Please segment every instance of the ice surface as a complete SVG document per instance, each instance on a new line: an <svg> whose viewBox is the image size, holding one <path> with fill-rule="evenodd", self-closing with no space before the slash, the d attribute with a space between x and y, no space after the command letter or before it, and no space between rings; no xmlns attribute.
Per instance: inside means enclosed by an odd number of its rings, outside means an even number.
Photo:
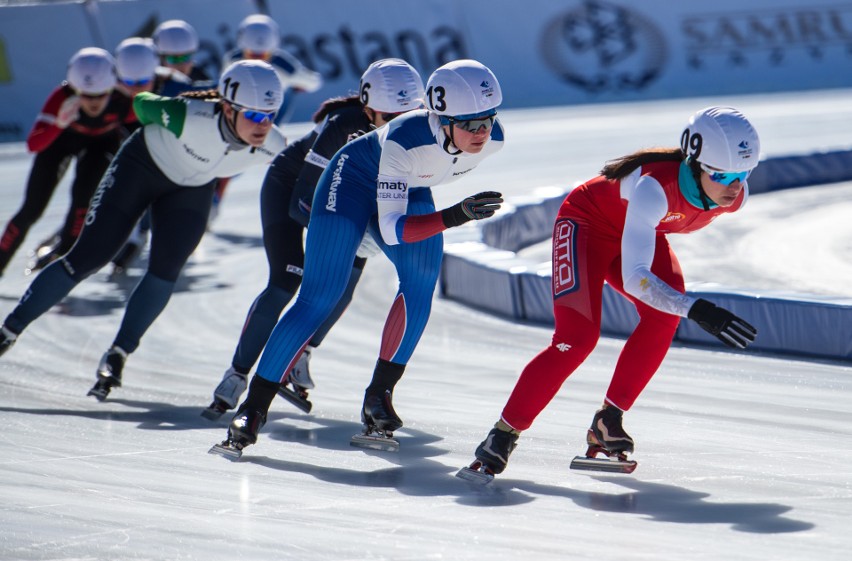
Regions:
<svg viewBox="0 0 852 561"><path fill-rule="evenodd" d="M33 324L0 362L0 560L396 560L551 559L848 560L852 511L852 368L849 364L675 347L624 423L637 442L633 475L580 473L567 469L572 457L585 451L585 431L604 394L622 341L606 338L521 439L506 472L485 488L454 478L496 419L523 365L549 342L549 329L510 323L437 298L429 326L395 394L395 407L407 424L396 433L402 449L394 455L351 448L349 438L360 430L359 406L376 357L383 321L396 285L392 268L383 257L371 258L349 311L313 356L313 413L306 416L282 399L276 400L260 438L236 464L206 453L211 445L223 439L230 414L213 423L200 416L229 361L248 306L265 283L266 267L259 231L257 200L262 172L251 172L232 181L218 219L187 266L172 301L126 364L124 383L103 404L86 395L102 352L112 343L126 297L142 270L131 268L128 282L109 283L105 271L84 282L62 303ZM736 105L755 121L767 152L777 155L849 146L852 127L852 98L847 91L503 112L508 137L505 150L457 184L435 190L439 207L489 188L517 197L541 185L570 185L595 173L604 160L643 146L673 145L688 114L712 102ZM736 286L765 281L850 296L849 185L754 197L742 215L718 221L708 242L685 243L677 249L688 278ZM60 224L67 202L68 180L0 281L0 318L10 311L32 279L22 276L27 251ZM6 151L0 157L0 206L4 225L19 204L31 159Z"/></svg>

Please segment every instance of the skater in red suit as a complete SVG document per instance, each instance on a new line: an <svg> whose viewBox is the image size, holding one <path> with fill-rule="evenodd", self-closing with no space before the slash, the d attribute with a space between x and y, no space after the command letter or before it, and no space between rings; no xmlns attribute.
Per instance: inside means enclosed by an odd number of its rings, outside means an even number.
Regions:
<svg viewBox="0 0 852 561"><path fill-rule="evenodd" d="M759 162L760 140L751 123L737 110L727 107L708 107L693 114L681 136L681 148L642 150L607 163L601 174L570 192L560 209L553 232L552 283L555 329L550 345L533 358L523 370L498 422L475 452L477 459L469 469L490 475L502 472L522 430L526 430L595 347L600 335L603 285L605 281L635 305L641 320L624 345L603 404L594 416L588 438L591 447L625 461L625 454L633 451L634 442L622 427L622 416L633 404L658 369L669 348L681 318L687 317L731 347L742 349L754 341L756 329L732 313L706 300L685 295L681 268L667 240L668 234L693 232L710 224L718 215L739 211L748 199L747 177Z"/></svg>

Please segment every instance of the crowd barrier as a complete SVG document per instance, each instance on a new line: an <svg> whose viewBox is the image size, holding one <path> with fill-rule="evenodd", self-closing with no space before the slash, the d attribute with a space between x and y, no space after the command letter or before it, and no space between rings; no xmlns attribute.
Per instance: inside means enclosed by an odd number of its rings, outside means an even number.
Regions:
<svg viewBox="0 0 852 561"><path fill-rule="evenodd" d="M550 264L536 263L518 256L519 250L551 238L554 220L568 190L551 189L523 200L510 200L512 209L496 218L445 234L445 252L440 282L441 295L508 319L536 324L553 325ZM770 291L748 292L710 286L687 284L687 292L690 296L705 298L749 320L760 332L751 348L776 353L847 360L852 359L852 298L789 294ZM852 150L773 158L763 161L749 180L750 192L756 194L784 189L852 180ZM630 334L639 320L633 305L607 285L603 293L602 334L625 337ZM681 321L675 340L683 343L722 346L721 342L689 321Z"/></svg>

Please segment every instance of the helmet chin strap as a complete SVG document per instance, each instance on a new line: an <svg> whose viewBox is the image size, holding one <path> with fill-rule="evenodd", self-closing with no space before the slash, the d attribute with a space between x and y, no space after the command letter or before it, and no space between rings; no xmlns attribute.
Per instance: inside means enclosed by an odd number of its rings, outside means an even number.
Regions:
<svg viewBox="0 0 852 561"><path fill-rule="evenodd" d="M449 127L449 134L445 136L445 140L443 144L443 148L448 154L452 155L456 155L464 152L460 149L459 149L455 142L454 135L454 122L450 120ZM457 150L454 152L450 150L450 146L454 147Z"/></svg>

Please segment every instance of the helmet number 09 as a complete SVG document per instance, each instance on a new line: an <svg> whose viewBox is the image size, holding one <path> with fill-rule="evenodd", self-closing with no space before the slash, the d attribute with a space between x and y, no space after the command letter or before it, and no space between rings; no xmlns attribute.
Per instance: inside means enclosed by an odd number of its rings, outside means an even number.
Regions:
<svg viewBox="0 0 852 561"><path fill-rule="evenodd" d="M430 107L434 110L439 111L444 111L448 108L445 100L446 92L445 88L441 86L436 86L432 87L430 86L427 91L426 94L428 98Z"/></svg>
<svg viewBox="0 0 852 561"><path fill-rule="evenodd" d="M692 133L688 128L684 130L681 139L681 148L686 156L690 156L698 160L702 150L703 140L701 133Z"/></svg>
<svg viewBox="0 0 852 561"><path fill-rule="evenodd" d="M231 91L227 98L232 101L236 99L238 88L239 90L240 82L238 81L232 81L231 77L225 78L223 91L227 92Z"/></svg>

